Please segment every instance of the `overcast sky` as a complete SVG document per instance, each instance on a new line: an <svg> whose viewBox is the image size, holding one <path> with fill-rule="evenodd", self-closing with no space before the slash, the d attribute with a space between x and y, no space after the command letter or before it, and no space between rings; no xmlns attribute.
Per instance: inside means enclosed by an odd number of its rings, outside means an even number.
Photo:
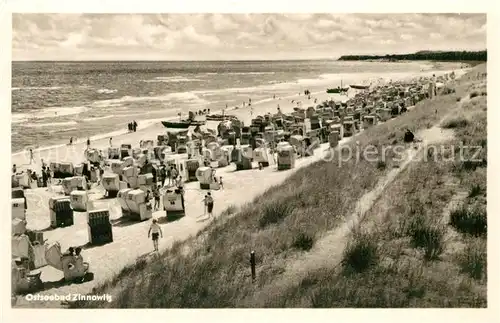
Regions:
<svg viewBox="0 0 500 323"><path fill-rule="evenodd" d="M333 58L346 54L377 54L411 52L422 50L486 50L486 14L265 14L78 14L13 14L13 28L12 32L13 60L189 60L244 59L288 59Z"/></svg>

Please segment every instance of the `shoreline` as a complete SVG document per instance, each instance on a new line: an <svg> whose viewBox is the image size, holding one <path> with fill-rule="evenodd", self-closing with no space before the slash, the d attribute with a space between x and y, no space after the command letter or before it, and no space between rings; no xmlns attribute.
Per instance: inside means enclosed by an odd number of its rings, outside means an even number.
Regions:
<svg viewBox="0 0 500 323"><path fill-rule="evenodd" d="M177 121L179 117L172 117L166 116L166 117L150 119L137 120L138 126L138 131L147 129L155 126L163 121ZM91 141L97 140L108 139L111 137L116 137L132 133L128 129L122 128L114 131L99 133L89 137ZM58 143L53 145L38 147L34 147L33 152L39 152L51 149L55 149L67 146L65 143ZM221 114L224 109L227 112L237 111L239 110L248 109L248 105L244 108L228 107L227 109L223 108L216 110L211 110L211 114ZM265 99L262 99L252 104L252 106L259 106L263 104L267 104L274 101L279 101L278 99L269 98ZM84 143L86 142L86 137L79 137L74 139L73 144ZM10 156L17 156L24 153L29 146L26 149L12 152ZM299 96L291 94L291 95L282 96L281 99L293 98ZM186 111L184 116L187 116L188 111ZM322 92L314 92L313 94L317 94ZM105 116L98 118L107 118Z"/></svg>
<svg viewBox="0 0 500 323"><path fill-rule="evenodd" d="M41 158L47 164L52 161L63 162L73 162L73 164L78 164L85 160L84 155L84 151L86 148L86 138L76 138L71 146L63 143L33 149L33 154L35 163L29 164L30 155L28 150L24 150L11 154L11 165L15 163L19 170L31 168L37 170L41 169ZM156 140L157 135L168 131L159 121L176 120L178 118L156 118L158 119L138 120L139 129L135 132L130 132L126 129L103 133L90 136L92 148L105 149L109 146L109 138L112 137L113 146L118 146L122 144L131 144L137 147L139 140ZM302 93L299 95L290 93L290 95L286 95L276 99L262 99L260 103L253 103L253 117L264 114L268 112L272 113L276 112L277 105L280 104L282 112L287 113L292 112L295 105L291 106L291 100L295 100L307 101L307 97ZM398 73L389 73L380 75L378 79L387 82L390 80L406 80L434 74L438 75L450 72L452 70L436 69L418 72ZM249 124L252 117L248 105L244 108L240 108L228 107L225 112L236 116L246 124ZM322 91L312 91L311 95L311 99L318 98L318 103L331 98L335 100L349 97L344 95L327 93L326 88ZM211 114L222 113L223 109L211 111ZM363 82L367 80L360 76L355 82ZM357 93L357 90L350 90L350 95ZM148 122L145 127L140 127L144 122ZM303 108L307 108L306 103L304 103ZM313 100L307 104L312 104ZM319 88L311 86L310 88ZM210 125L211 121L206 124Z"/></svg>

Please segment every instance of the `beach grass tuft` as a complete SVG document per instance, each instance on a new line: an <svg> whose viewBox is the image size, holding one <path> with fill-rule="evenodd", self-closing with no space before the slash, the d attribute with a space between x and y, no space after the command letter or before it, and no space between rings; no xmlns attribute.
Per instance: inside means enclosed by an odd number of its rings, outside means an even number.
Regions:
<svg viewBox="0 0 500 323"><path fill-rule="evenodd" d="M454 227L459 232L475 236L482 236L487 234L487 216L485 208L481 208L478 206L473 206L469 207L463 206L460 208L452 211L450 215L450 225Z"/></svg>
<svg viewBox="0 0 500 323"><path fill-rule="evenodd" d="M282 199L276 199L266 203L263 209L263 213L259 220L259 225L262 229L268 226L268 225L275 224L281 221L292 213L293 209L287 202L286 200Z"/></svg>
<svg viewBox="0 0 500 323"><path fill-rule="evenodd" d="M309 251L313 246L314 242L314 238L304 233L299 233L296 237L292 245L293 248L305 251Z"/></svg>
<svg viewBox="0 0 500 323"><path fill-rule="evenodd" d="M440 126L443 128L447 129L462 128L467 126L468 122L468 121L466 118L462 117L457 117L449 120L447 120Z"/></svg>
<svg viewBox="0 0 500 323"><path fill-rule="evenodd" d="M480 94L480 93L476 91L472 91L474 92L471 92L469 96L470 98L471 99L479 96Z"/></svg>
<svg viewBox="0 0 500 323"><path fill-rule="evenodd" d="M349 243L344 251L342 262L345 271L350 272L359 273L364 271L377 264L379 256L377 242L368 234L359 233L354 236L352 241Z"/></svg>
<svg viewBox="0 0 500 323"><path fill-rule="evenodd" d="M407 230L407 234L410 238L413 246L417 248L423 248L425 259L429 260L433 260L437 259L444 249L444 234L445 228L436 223L432 223L426 216L418 214L413 217Z"/></svg>

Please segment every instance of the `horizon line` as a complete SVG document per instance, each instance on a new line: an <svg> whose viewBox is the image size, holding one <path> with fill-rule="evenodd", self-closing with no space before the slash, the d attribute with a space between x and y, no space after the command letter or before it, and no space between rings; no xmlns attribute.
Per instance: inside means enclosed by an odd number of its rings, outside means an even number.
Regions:
<svg viewBox="0 0 500 323"><path fill-rule="evenodd" d="M122 61L127 62L225 62L229 61L242 62L251 62L274 61L337 61L340 56L337 58L302 58L280 59L140 59L142 60L134 59L101 59L67 60L68 59L60 60L46 59L38 60L31 60L27 59L11 60L11 62L118 62Z"/></svg>
<svg viewBox="0 0 500 323"><path fill-rule="evenodd" d="M377 59L389 56L395 56L414 55L423 52L434 52L438 53L449 52L487 52L487 48L479 50L468 50L464 49L458 50L459 49L451 50L420 50L409 53L402 53L398 54L394 53L376 54L345 54L334 57L308 58L277 58L255 59L180 59L93 59L73 60L63 59L65 60L43 59L34 60L30 59L23 59L11 60L12 63L27 62L106 62L229 62L254 62L287 61L340 61L340 57L358 56L377 57L373 59Z"/></svg>

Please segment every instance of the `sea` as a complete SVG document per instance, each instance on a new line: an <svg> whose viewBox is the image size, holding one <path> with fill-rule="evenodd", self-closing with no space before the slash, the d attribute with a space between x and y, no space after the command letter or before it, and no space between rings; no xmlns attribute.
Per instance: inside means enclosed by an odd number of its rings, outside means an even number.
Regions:
<svg viewBox="0 0 500 323"><path fill-rule="evenodd" d="M136 61L36 62L12 62L12 103L11 110L12 152L18 152L28 148L39 148L67 143L70 137L79 138L102 138L111 133L126 132L128 123L135 120L141 129L166 120L187 117L189 111L209 109L211 113L219 112L227 106L229 110L241 107L251 99L253 105L272 100L273 96L280 98L295 95L306 90L320 92L332 87L357 83L409 74L434 68L431 62L349 62L329 60L299 61Z"/></svg>

